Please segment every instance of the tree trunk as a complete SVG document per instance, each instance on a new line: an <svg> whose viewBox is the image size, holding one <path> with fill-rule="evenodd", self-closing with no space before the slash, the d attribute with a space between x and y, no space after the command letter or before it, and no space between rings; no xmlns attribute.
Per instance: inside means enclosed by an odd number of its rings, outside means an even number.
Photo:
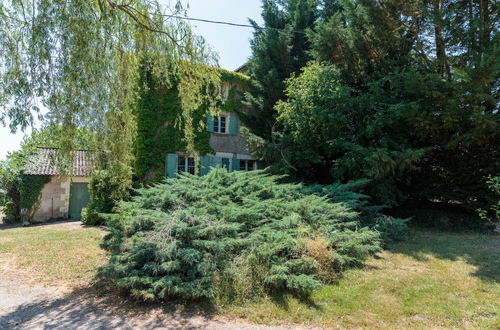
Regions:
<svg viewBox="0 0 500 330"><path fill-rule="evenodd" d="M488 0L478 0L479 6L479 50L481 60L483 54L489 46L491 30L490 19L490 15L489 11Z"/></svg>
<svg viewBox="0 0 500 330"><path fill-rule="evenodd" d="M441 19L442 0L433 0L434 22L435 43L436 47L436 55L438 63L438 72L443 76L446 74L449 80L451 77L451 73L447 58L446 51L446 47L443 36L442 32Z"/></svg>

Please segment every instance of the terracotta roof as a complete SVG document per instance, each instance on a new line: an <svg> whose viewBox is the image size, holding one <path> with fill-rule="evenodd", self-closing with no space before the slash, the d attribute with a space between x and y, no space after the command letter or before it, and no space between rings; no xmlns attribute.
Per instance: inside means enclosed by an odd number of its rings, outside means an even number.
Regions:
<svg viewBox="0 0 500 330"><path fill-rule="evenodd" d="M58 152L58 148L37 147L37 151L30 157L27 164L25 173L31 175L60 175L56 157ZM92 169L92 157L90 152L85 150L76 150L71 152L73 159L73 166L72 173L68 173L68 175L77 176L89 176Z"/></svg>

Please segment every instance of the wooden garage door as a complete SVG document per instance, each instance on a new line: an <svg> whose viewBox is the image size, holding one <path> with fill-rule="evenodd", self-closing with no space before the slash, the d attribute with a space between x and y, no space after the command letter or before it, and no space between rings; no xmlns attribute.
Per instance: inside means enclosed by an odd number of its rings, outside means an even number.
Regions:
<svg viewBox="0 0 500 330"><path fill-rule="evenodd" d="M71 183L70 190L69 213L69 217L72 219L81 219L82 209L87 206L90 200L87 184L85 183Z"/></svg>

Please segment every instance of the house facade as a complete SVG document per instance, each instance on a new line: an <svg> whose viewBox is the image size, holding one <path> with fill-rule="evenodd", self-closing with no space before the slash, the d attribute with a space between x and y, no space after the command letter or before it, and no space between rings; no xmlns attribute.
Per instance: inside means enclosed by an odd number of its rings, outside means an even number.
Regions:
<svg viewBox="0 0 500 330"><path fill-rule="evenodd" d="M184 152L180 151L173 152L166 155L165 166L165 176L169 178L175 178L179 173L186 172L193 174L202 175L207 174L212 167L226 168L229 172L236 171L245 171L254 170L264 167L248 150L244 136L241 133L242 122L239 113L249 114L252 110L242 104L243 92L245 88L240 82L232 82L224 81L223 75L223 94L225 102L240 105L231 110L223 109L216 115L208 115L206 119L206 130L210 133L209 144L211 152L206 154L199 154L195 157ZM240 73L235 74L245 76Z"/></svg>
<svg viewBox="0 0 500 330"><path fill-rule="evenodd" d="M237 112L221 112L216 116L208 115L206 128L210 133L209 147L214 151L211 154L199 155L195 157L184 152L169 153L166 157L166 176L170 178L175 178L179 173L186 172L193 174L205 175L213 167L218 167L225 168L229 171L252 170L259 169L260 163L247 150L244 137L240 133L241 122Z"/></svg>

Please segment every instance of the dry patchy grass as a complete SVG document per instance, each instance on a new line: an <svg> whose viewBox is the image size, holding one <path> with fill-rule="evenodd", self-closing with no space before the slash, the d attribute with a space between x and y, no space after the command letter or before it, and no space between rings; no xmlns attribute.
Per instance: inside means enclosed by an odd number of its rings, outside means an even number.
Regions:
<svg viewBox="0 0 500 330"><path fill-rule="evenodd" d="M318 326L338 328L473 328L500 329L500 236L472 233L458 233L454 234L428 231L417 231L410 240L395 245L370 260L366 268L350 271L335 285L327 286L313 293L308 300L300 300L290 296L269 298L261 301L240 306L226 306L225 310L229 315L248 318L257 323L277 324L285 322L305 323Z"/></svg>
<svg viewBox="0 0 500 330"><path fill-rule="evenodd" d="M237 306L219 306L218 310L224 317L248 319L257 323L278 324L300 323L322 327L346 328L469 328L500 329L500 236L474 233L447 233L432 231L416 231L409 240L396 244L368 261L366 268L348 271L338 283L323 288L314 292L309 299L299 299L289 296L269 298ZM4 272L25 280L52 286L62 286L70 288L88 285L93 280L97 267L106 262L106 254L99 247L104 231L97 228L86 228L76 223L38 226L34 227L0 229L0 260Z"/></svg>
<svg viewBox="0 0 500 330"><path fill-rule="evenodd" d="M84 228L78 221L68 223L58 223L29 227L0 227L0 258L1 264L0 271L6 276L13 277L23 282L48 286L71 288L88 284L92 281L98 267L106 262L106 253L98 246L106 232L97 228Z"/></svg>

